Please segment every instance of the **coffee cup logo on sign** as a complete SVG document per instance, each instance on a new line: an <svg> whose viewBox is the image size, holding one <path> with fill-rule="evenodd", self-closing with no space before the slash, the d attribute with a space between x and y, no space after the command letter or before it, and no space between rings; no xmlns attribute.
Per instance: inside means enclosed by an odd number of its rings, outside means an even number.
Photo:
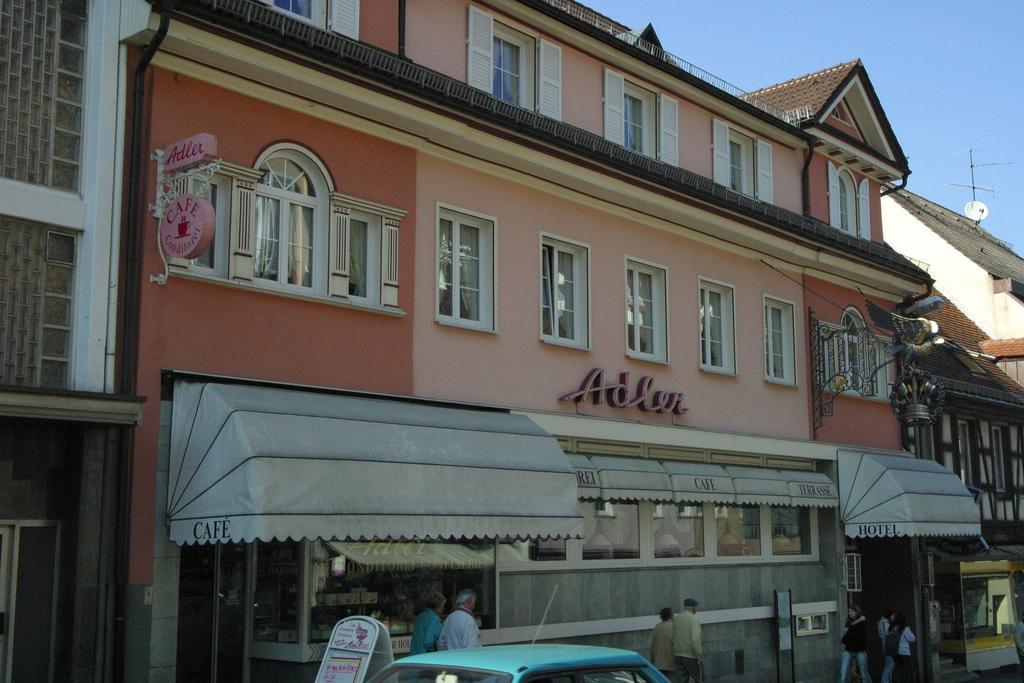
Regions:
<svg viewBox="0 0 1024 683"><path fill-rule="evenodd" d="M192 259L202 254L209 246L215 232L216 216L214 207L207 199L190 194L182 194L173 201L167 209L160 226L160 242L165 254L170 257L185 259Z"/></svg>

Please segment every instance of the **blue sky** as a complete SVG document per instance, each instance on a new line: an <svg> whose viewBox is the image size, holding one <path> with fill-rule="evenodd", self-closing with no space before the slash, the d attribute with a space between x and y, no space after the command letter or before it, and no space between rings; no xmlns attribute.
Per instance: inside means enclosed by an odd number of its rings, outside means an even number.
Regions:
<svg viewBox="0 0 1024 683"><path fill-rule="evenodd" d="M980 191L978 198L988 204L992 213L982 226L1013 245L1018 253L1024 252L1024 139L1012 123L1024 114L1024 0L904 0L900 2L812 2L792 0L719 0L713 3L684 0L582 0L587 5L634 29L652 22L666 50L748 91L858 57L862 60L896 134L911 163L908 189L959 212L970 198L970 190L948 185L971 182L966 148L974 146L976 163L1013 161L1014 165L976 169L976 184L997 189L995 196Z"/></svg>

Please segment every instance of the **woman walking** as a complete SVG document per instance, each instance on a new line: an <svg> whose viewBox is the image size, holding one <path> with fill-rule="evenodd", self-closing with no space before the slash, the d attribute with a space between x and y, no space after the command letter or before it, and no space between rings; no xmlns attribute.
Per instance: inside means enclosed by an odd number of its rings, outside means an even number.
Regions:
<svg viewBox="0 0 1024 683"><path fill-rule="evenodd" d="M842 655L839 683L847 683L853 662L855 662L860 675L860 680L864 683L872 683L867 667L867 655L866 651L867 635L867 628L866 619L857 605L851 605L848 610L848 617L846 621L846 629L841 641L844 648Z"/></svg>
<svg viewBox="0 0 1024 683"><path fill-rule="evenodd" d="M916 637L908 626L905 615L901 612L895 614L893 629L899 632L899 637L893 679L893 683L906 683L910 680L910 660L911 651L910 644L916 642Z"/></svg>

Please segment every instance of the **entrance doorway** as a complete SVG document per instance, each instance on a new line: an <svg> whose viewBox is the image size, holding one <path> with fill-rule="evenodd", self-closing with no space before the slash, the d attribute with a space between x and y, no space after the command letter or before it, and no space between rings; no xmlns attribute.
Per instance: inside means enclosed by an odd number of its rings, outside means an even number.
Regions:
<svg viewBox="0 0 1024 683"><path fill-rule="evenodd" d="M235 683L249 681L247 649L248 640L246 610L248 600L248 583L246 579L248 547L242 544L209 544L183 547L180 556L179 593L179 615L176 676L178 681L208 681L212 683Z"/></svg>
<svg viewBox="0 0 1024 683"><path fill-rule="evenodd" d="M14 522L0 522L0 682L27 681L49 682L53 680L54 668L56 597L59 555L59 527L55 522L18 521Z"/></svg>

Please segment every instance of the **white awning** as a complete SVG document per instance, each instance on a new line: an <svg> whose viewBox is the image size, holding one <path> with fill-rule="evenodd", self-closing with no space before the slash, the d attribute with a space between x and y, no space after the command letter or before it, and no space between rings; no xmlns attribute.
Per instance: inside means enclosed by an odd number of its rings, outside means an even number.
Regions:
<svg viewBox="0 0 1024 683"><path fill-rule="evenodd" d="M735 494L732 479L722 466L703 463L691 462L663 461L663 465L669 474L676 502L701 502L731 504L735 503Z"/></svg>
<svg viewBox="0 0 1024 683"><path fill-rule="evenodd" d="M795 471L784 471L788 484L793 506L821 507L837 507L839 503L838 488L828 476L822 473Z"/></svg>
<svg viewBox="0 0 1024 683"><path fill-rule="evenodd" d="M935 461L894 454L839 450L839 472L842 519L847 537L944 536L981 536L980 511L971 494L956 475Z"/></svg>
<svg viewBox="0 0 1024 683"><path fill-rule="evenodd" d="M789 484L785 474L777 470L748 467L726 466L726 472L733 480L733 484L736 495L736 504L761 504L787 506L791 504Z"/></svg>
<svg viewBox="0 0 1024 683"><path fill-rule="evenodd" d="M527 418L503 412L449 408L408 401L361 398L273 388L179 381L175 386L168 483L168 514L171 540L179 544L315 538L344 540L415 539L569 538L583 536L575 472L556 441Z"/></svg>
<svg viewBox="0 0 1024 683"><path fill-rule="evenodd" d="M673 502L674 496L668 473L659 461L635 457L571 454L570 460L577 471L577 481L580 488L578 493L582 499L599 499L607 501L632 501L643 500L657 502Z"/></svg>

